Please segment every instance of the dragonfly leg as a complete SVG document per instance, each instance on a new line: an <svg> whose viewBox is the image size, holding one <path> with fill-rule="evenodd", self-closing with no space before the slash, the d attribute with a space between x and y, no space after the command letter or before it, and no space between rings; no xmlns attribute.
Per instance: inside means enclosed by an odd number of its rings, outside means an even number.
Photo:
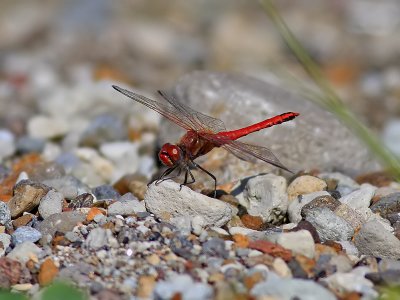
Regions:
<svg viewBox="0 0 400 300"><path fill-rule="evenodd" d="M185 173L185 177L184 181L180 186L180 191L182 187L183 186L194 183L195 181L195 179L189 168L187 168ZM188 180L188 176L189 174L191 180L189 183Z"/></svg>
<svg viewBox="0 0 400 300"><path fill-rule="evenodd" d="M204 172L211 177L214 181L214 198L216 197L216 193L217 181L215 176L210 172L202 167L198 164L193 161L191 162L195 165L194 166L198 168Z"/></svg>
<svg viewBox="0 0 400 300"><path fill-rule="evenodd" d="M164 178L173 172L178 166L174 166L174 167L168 169L164 171L160 177L152 181L147 185L149 185L154 182L155 182L156 185L160 184L163 181L169 179L174 178L180 175L181 170L179 170L178 175L175 175L171 177L167 178Z"/></svg>

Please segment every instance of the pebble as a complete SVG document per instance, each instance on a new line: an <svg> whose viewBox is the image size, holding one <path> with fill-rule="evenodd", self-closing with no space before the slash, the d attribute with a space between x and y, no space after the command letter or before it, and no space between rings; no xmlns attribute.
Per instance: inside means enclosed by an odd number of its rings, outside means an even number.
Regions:
<svg viewBox="0 0 400 300"><path fill-rule="evenodd" d="M316 192L325 190L327 186L326 182L323 180L313 176L308 175L304 175L298 177L292 181L289 185L287 189L289 200L293 201L294 200L300 195L308 194Z"/></svg>
<svg viewBox="0 0 400 300"><path fill-rule="evenodd" d="M391 214L396 213L400 213L400 192L391 194L385 196L380 199L370 207L370 208L373 213L378 213L381 217L386 218Z"/></svg>
<svg viewBox="0 0 400 300"><path fill-rule="evenodd" d="M65 234L73 229L78 223L83 222L86 218L86 214L75 211L64 212L51 215L39 224L37 229L41 232L42 236L40 243L43 245L49 243L52 238L57 231Z"/></svg>
<svg viewBox="0 0 400 300"><path fill-rule="evenodd" d="M364 277L364 274L358 274L354 271L346 273L341 272L337 272L327 277L322 279L323 282L327 283L328 287L336 292L340 295L344 295L352 292L356 292L362 295L367 299L374 299L379 295L373 288L373 283L369 280Z"/></svg>
<svg viewBox="0 0 400 300"><path fill-rule="evenodd" d="M7 225L11 220L11 213L9 208L8 205L0 200L0 225Z"/></svg>
<svg viewBox="0 0 400 300"><path fill-rule="evenodd" d="M207 255L210 256L215 257L228 258L230 252L226 249L225 245L225 241L219 238L211 238L211 239L205 242L202 246L202 253Z"/></svg>
<svg viewBox="0 0 400 300"><path fill-rule="evenodd" d="M0 129L0 163L4 159L13 155L16 149L15 142L15 138L13 133L8 130L4 129Z"/></svg>
<svg viewBox="0 0 400 300"><path fill-rule="evenodd" d="M272 299L289 300L295 299L304 300L317 300L321 299L328 300L335 300L336 298L333 293L323 287L315 282L302 279L276 279L272 278L264 282L258 283L252 288L250 293L258 298L267 297L272 297Z"/></svg>
<svg viewBox="0 0 400 300"><path fill-rule="evenodd" d="M309 194L301 195L296 199L292 200L289 204L288 209L288 214L290 222L295 223L296 223L300 222L302 218L301 214L302 208L313 200L318 197L324 196L325 197L330 196L329 192L324 191L320 191L318 192L311 193Z"/></svg>
<svg viewBox="0 0 400 300"><path fill-rule="evenodd" d="M91 192L91 189L85 184L75 177L68 175L67 176L59 178L53 179L48 179L42 182L46 185L53 188L62 194L63 194L64 198L68 199L72 199L82 194Z"/></svg>
<svg viewBox="0 0 400 300"><path fill-rule="evenodd" d="M11 242L11 236L5 233L0 233L0 257L3 257L8 247L10 246Z"/></svg>
<svg viewBox="0 0 400 300"><path fill-rule="evenodd" d="M188 275L175 275L167 281L160 281L156 283L154 290L154 297L158 299L172 299L176 294L180 294L183 300L203 300L212 299L213 293L212 287L205 283L198 282L194 282L192 278Z"/></svg>
<svg viewBox="0 0 400 300"><path fill-rule="evenodd" d="M36 138L49 139L56 138L60 137L64 135L70 130L70 126L68 121L59 117L58 118L54 117L55 118L42 115L37 115L28 120L27 129L29 136Z"/></svg>
<svg viewBox="0 0 400 300"><path fill-rule="evenodd" d="M107 199L111 199L115 200L120 198L122 196L110 185L102 185L92 189L92 192L94 195L98 200Z"/></svg>
<svg viewBox="0 0 400 300"><path fill-rule="evenodd" d="M308 211L305 219L315 227L322 242L329 240L340 241L350 240L354 233L354 230L350 224L343 219L327 208L315 208Z"/></svg>
<svg viewBox="0 0 400 300"><path fill-rule="evenodd" d="M323 208L325 207L333 211L339 206L340 206L341 202L331 196L320 196L315 198L310 202L304 205L301 211L302 218L303 216L304 218L311 209L318 207Z"/></svg>
<svg viewBox="0 0 400 300"><path fill-rule="evenodd" d="M338 187L342 186L346 186L353 189L357 189L359 188L359 184L354 180L350 177L338 172L326 172L318 174L318 177L322 179L333 179L337 181L338 183Z"/></svg>
<svg viewBox="0 0 400 300"><path fill-rule="evenodd" d="M114 237L110 229L96 228L91 231L90 232L86 239L84 243L89 249L98 250L106 246L113 247L118 246L118 242L117 241Z"/></svg>
<svg viewBox="0 0 400 300"><path fill-rule="evenodd" d="M291 250L296 254L300 254L310 258L313 258L315 255L315 251L314 240L310 232L306 230L298 230L300 231L281 233L278 237L276 243L287 249Z"/></svg>
<svg viewBox="0 0 400 300"><path fill-rule="evenodd" d="M369 221L363 225L357 234L355 235L354 242L355 245L361 254L374 256L382 258L400 259L400 241L392 234L388 231L377 221Z"/></svg>
<svg viewBox="0 0 400 300"><path fill-rule="evenodd" d="M288 204L288 197L286 191L287 187L286 180L284 177L271 174L265 174L267 175L257 176L249 179L245 187L242 198L242 202L240 201L241 197L239 197L239 201L243 206L247 208L247 211L250 215L262 217L263 221L275 223L281 221L286 213Z"/></svg>
<svg viewBox="0 0 400 300"><path fill-rule="evenodd" d="M50 189L46 185L34 182L27 180L22 180L15 186L13 191L14 195L10 200L8 204L11 214L13 218L20 216L24 212L29 212L38 206L43 196L48 193Z"/></svg>
<svg viewBox="0 0 400 300"><path fill-rule="evenodd" d="M146 212L146 210L145 205L143 201L140 201L130 193L123 195L118 201L117 201L113 203L109 206L107 211L109 216L110 215L120 215L125 216L137 213L138 212Z"/></svg>
<svg viewBox="0 0 400 300"><path fill-rule="evenodd" d="M64 198L63 194L58 192L54 190L50 190L40 201L40 203L38 209L39 213L44 220L46 218L53 214L62 212L62 207Z"/></svg>
<svg viewBox="0 0 400 300"><path fill-rule="evenodd" d="M339 201L348 205L352 208L356 210L366 208L368 208L374 195L377 188L367 183L365 183L360 186L360 189L356 190L349 194L340 198Z"/></svg>
<svg viewBox="0 0 400 300"><path fill-rule="evenodd" d="M120 140L125 140L127 137L126 127L125 127L120 118L117 117L110 114L104 114L100 115L93 119L89 125L82 134L80 141L81 146L91 147L95 148L107 142L119 141Z"/></svg>
<svg viewBox="0 0 400 300"><path fill-rule="evenodd" d="M8 253L6 257L16 260L24 264L34 256L39 256L42 251L42 249L37 246L32 242L28 241L19 244L15 246L13 250L9 253Z"/></svg>
<svg viewBox="0 0 400 300"><path fill-rule="evenodd" d="M33 243L37 241L42 237L41 233L37 230L31 227L25 226L20 226L11 235L13 244L16 245L23 243L27 241L33 242Z"/></svg>
<svg viewBox="0 0 400 300"><path fill-rule="evenodd" d="M17 152L22 153L20 154L35 153L41 153L43 150L45 146L45 140L41 138L36 138L29 136L22 136L17 140L16 145Z"/></svg>
<svg viewBox="0 0 400 300"><path fill-rule="evenodd" d="M152 213L158 218L165 220L172 217L185 216L192 218L200 214L205 220L205 225L210 225L219 227L227 223L232 217L234 211L233 207L226 203L203 195L195 192L187 187L183 186L181 190L179 184L171 181L164 181L156 186L154 183L150 185L144 199L147 210Z"/></svg>

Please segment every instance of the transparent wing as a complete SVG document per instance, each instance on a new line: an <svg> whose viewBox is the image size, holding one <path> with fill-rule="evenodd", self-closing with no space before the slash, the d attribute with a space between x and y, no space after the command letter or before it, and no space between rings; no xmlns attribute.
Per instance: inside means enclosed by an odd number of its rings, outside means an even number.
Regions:
<svg viewBox="0 0 400 300"><path fill-rule="evenodd" d="M209 116L196 111L189 107L181 103L171 96L162 91L158 91L161 96L169 103L183 114L186 118L190 120L194 127L198 131L210 131L214 133L226 130L225 124L222 120L215 118Z"/></svg>
<svg viewBox="0 0 400 300"><path fill-rule="evenodd" d="M158 102L150 99L146 97L127 90L114 85L113 84L113 88L128 97L152 109L183 128L187 130L196 130L197 128L194 122L185 114L180 110L171 104Z"/></svg>
<svg viewBox="0 0 400 300"><path fill-rule="evenodd" d="M211 134L201 133L201 136L207 140L217 145L222 147L230 152L240 159L254 163L258 159L285 170L291 172L288 168L286 168L272 152L272 151L267 148L260 146L247 144L236 140L232 140L226 137L216 134Z"/></svg>

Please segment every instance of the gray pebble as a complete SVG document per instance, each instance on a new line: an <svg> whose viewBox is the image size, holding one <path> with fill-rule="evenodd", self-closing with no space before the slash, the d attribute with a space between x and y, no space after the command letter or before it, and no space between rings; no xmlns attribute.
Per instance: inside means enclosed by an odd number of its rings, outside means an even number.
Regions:
<svg viewBox="0 0 400 300"><path fill-rule="evenodd" d="M64 198L63 194L60 193L54 190L50 190L40 201L39 208L38 207L39 213L42 217L44 219L48 217L53 214L62 212L62 207Z"/></svg>
<svg viewBox="0 0 400 300"><path fill-rule="evenodd" d="M362 226L360 230L356 235L354 239L354 242L360 253L366 255L370 255L382 258L400 259L400 241L392 234L388 231L377 221L369 221Z"/></svg>
<svg viewBox="0 0 400 300"><path fill-rule="evenodd" d="M8 224L11 220L11 214L10 210L8 206L5 202L1 201L0 202L0 225L4 225Z"/></svg>
<svg viewBox="0 0 400 300"><path fill-rule="evenodd" d="M330 209L326 208L315 208L307 212L306 220L314 226L317 231L321 241L333 240L335 241L350 240L354 233L354 230L350 224L343 219L334 214Z"/></svg>
<svg viewBox="0 0 400 300"><path fill-rule="evenodd" d="M42 236L42 235L39 231L34 228L26 226L23 226L19 227L13 232L12 237L12 244L17 245L27 241L33 242L37 242Z"/></svg>

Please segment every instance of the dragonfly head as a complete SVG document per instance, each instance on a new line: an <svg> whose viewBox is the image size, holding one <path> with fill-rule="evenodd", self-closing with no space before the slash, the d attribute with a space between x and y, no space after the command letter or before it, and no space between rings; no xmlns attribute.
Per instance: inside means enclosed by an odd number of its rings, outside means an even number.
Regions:
<svg viewBox="0 0 400 300"><path fill-rule="evenodd" d="M182 155L183 157L182 151L177 145L169 144L171 143L167 143L162 146L162 147L158 155L160 160L164 165L168 167L172 167L174 166L182 160Z"/></svg>

